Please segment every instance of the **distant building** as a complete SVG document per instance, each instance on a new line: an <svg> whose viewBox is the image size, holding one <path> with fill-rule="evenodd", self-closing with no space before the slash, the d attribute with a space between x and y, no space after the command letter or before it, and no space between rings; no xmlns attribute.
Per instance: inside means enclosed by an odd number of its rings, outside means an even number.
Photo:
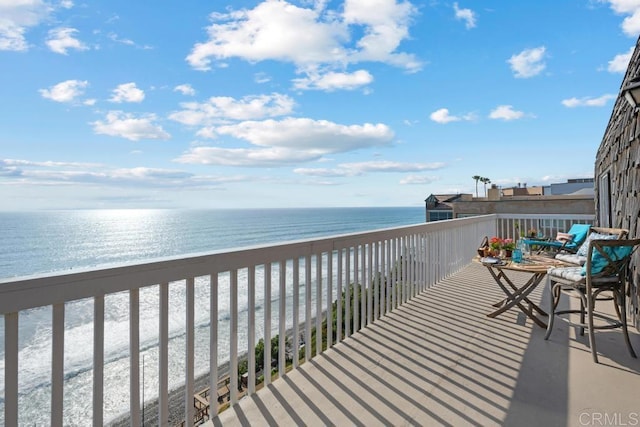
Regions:
<svg viewBox="0 0 640 427"><path fill-rule="evenodd" d="M487 191L487 197L475 198L470 194L452 194L436 195L432 194L425 200L426 208L426 222L456 218L497 213L525 214L536 212L542 212L552 214L595 214L594 189L594 178L582 178L580 179L570 179L565 183L551 184L547 186L537 186L529 187L525 184L507 188L499 188L494 184Z"/></svg>
<svg viewBox="0 0 640 427"><path fill-rule="evenodd" d="M544 187L544 195L578 194L587 194L594 195L594 178L582 178L578 179L570 179L565 183L556 183Z"/></svg>
<svg viewBox="0 0 640 427"><path fill-rule="evenodd" d="M453 219L453 203L462 200L472 200L473 196L470 194L460 194L436 195L432 194L425 200L426 212L425 217L427 222L450 219Z"/></svg>
<svg viewBox="0 0 640 427"><path fill-rule="evenodd" d="M517 187L502 188L501 191L503 197L522 196L527 196L544 195L544 188L540 186L527 187L525 182L522 186L519 182ZM491 189L496 188L494 184Z"/></svg>

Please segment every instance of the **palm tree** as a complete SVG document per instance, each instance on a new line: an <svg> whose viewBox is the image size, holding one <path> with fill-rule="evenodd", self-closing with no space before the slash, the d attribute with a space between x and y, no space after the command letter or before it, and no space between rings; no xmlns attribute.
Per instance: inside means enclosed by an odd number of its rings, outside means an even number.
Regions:
<svg viewBox="0 0 640 427"><path fill-rule="evenodd" d="M478 196L478 180L479 182L482 178L482 177L478 175L474 175L473 177L472 175L472 179L474 179L476 183L476 191L475 189L476 199Z"/></svg>
<svg viewBox="0 0 640 427"><path fill-rule="evenodd" d="M485 177L481 177L479 181L483 183L484 185L484 193L485 197L487 196L486 185L490 183L491 183L491 181L490 179Z"/></svg>

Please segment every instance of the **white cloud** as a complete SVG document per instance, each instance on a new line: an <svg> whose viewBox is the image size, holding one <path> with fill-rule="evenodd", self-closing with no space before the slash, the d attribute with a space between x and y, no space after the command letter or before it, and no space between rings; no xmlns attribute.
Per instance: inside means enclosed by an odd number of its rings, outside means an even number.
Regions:
<svg viewBox="0 0 640 427"><path fill-rule="evenodd" d="M191 85L187 84L182 84L175 87L174 90L175 91L182 93L184 95L195 96L196 92Z"/></svg>
<svg viewBox="0 0 640 427"><path fill-rule="evenodd" d="M425 175L416 175L412 174L405 177L398 182L402 185L419 185L430 184L439 180L437 179L439 178Z"/></svg>
<svg viewBox="0 0 640 427"><path fill-rule="evenodd" d="M402 67L411 72L415 72L421 70L421 65L412 54L396 53L397 49L402 41L409 38L409 26L412 17L417 14L417 10L409 1L399 3L395 0L380 0L373 2L369 0L346 0L344 4L344 22L351 25L364 26L364 35L355 44L359 49L348 57L350 62L365 61L378 61Z"/></svg>
<svg viewBox="0 0 640 427"><path fill-rule="evenodd" d="M640 33L640 1L636 0L599 0L602 2L609 3L611 8L617 13L623 15L631 15L624 18L621 26L624 32L627 36L634 37L638 36Z"/></svg>
<svg viewBox="0 0 640 427"><path fill-rule="evenodd" d="M342 177L359 176L368 173L374 173L378 172L389 173L394 173L441 169L446 165L443 163L409 163L386 161L370 161L368 162L346 163L338 165L338 167L333 169L325 168L298 168L294 169L294 173L308 176L323 177Z"/></svg>
<svg viewBox="0 0 640 427"><path fill-rule="evenodd" d="M344 72L328 72L324 74L313 73L309 73L307 78L294 79L293 84L296 89L311 89L331 91L338 89L351 90L370 84L374 79L372 75L366 70L358 70L352 73Z"/></svg>
<svg viewBox="0 0 640 427"><path fill-rule="evenodd" d="M430 114L430 119L438 123L444 124L456 121L460 121L462 119L459 117L450 115L448 108L442 108L437 110Z"/></svg>
<svg viewBox="0 0 640 427"><path fill-rule="evenodd" d="M526 49L519 53L514 55L507 61L511 66L511 68L514 72L516 78L527 78L535 76L541 73L545 69L546 65L544 61L546 48L543 46L531 49Z"/></svg>
<svg viewBox="0 0 640 427"><path fill-rule="evenodd" d="M263 72L259 72L254 75L254 81L257 83L262 84L271 81L271 77L270 77L266 74Z"/></svg>
<svg viewBox="0 0 640 427"><path fill-rule="evenodd" d="M48 36L46 43L50 50L56 53L67 55L67 50L71 49L80 50L80 51L89 49L84 43L74 37L74 34L78 32L75 28L62 27L60 28L53 29L48 32Z"/></svg>
<svg viewBox="0 0 640 427"><path fill-rule="evenodd" d="M25 38L25 34L29 28L37 26L47 18L53 10L49 4L41 0L22 0L18 1L4 0L0 2L0 50L15 51L24 51L28 50L28 44Z"/></svg>
<svg viewBox="0 0 640 427"><path fill-rule="evenodd" d="M194 147L175 160L184 163L229 165L242 166L280 166L321 159L326 154L339 153L389 144L393 140L394 134L385 124L343 125L327 121L302 118L287 118L282 120L246 121L231 125L220 126L214 129L217 135L225 135L250 143L254 148Z"/></svg>
<svg viewBox="0 0 640 427"><path fill-rule="evenodd" d="M132 83L127 83L118 85L117 88L112 91L113 92L112 96L109 100L110 102L119 103L127 102L138 103L143 101L145 97L145 93L141 89L137 88L135 83L131 82Z"/></svg>
<svg viewBox="0 0 640 427"><path fill-rule="evenodd" d="M143 139L161 139L165 140L170 138L170 135L164 131L162 127L154 123L156 119L155 114L149 114L138 117L119 111L111 111L107 113L106 121L96 121L92 123L95 133L125 138L133 141L137 141Z"/></svg>
<svg viewBox="0 0 640 427"><path fill-rule="evenodd" d="M607 71L614 73L625 73L632 56L635 46L631 46L629 50L625 53L621 54L617 54L612 60L608 62Z"/></svg>
<svg viewBox="0 0 640 427"><path fill-rule="evenodd" d="M456 19L465 21L465 25L467 29L475 28L476 24L476 18L475 13L470 9L466 8L460 9L457 2L453 4Z"/></svg>
<svg viewBox="0 0 640 427"><path fill-rule="evenodd" d="M11 179L20 180L21 184L47 185L56 184L95 184L124 187L186 188L206 188L232 182L248 181L253 178L239 175L228 175L214 176L198 175L180 170L143 167L123 168L116 168L103 164L94 164L66 162L55 162L51 161L41 162L11 159L0 159L0 175L7 180Z"/></svg>
<svg viewBox="0 0 640 427"><path fill-rule="evenodd" d="M566 107L571 108L582 106L587 106L600 107L605 106L607 102L611 99L616 99L616 95L612 94L606 94L596 98L584 97L579 99L574 97L568 99L562 100L562 104Z"/></svg>
<svg viewBox="0 0 640 427"><path fill-rule="evenodd" d="M50 87L49 89L40 89L39 91L42 97L58 102L73 102L75 99L84 94L84 90L88 85L88 81L72 80L67 80Z"/></svg>
<svg viewBox="0 0 640 427"><path fill-rule="evenodd" d="M282 120L247 121L236 124L219 126L215 131L220 135L229 135L235 138L244 140L258 146L267 147L272 146L295 149L309 150L321 154L351 151L357 149L389 144L395 135L385 124L343 125L324 120L315 120L307 118L286 118Z"/></svg>
<svg viewBox="0 0 640 427"><path fill-rule="evenodd" d="M204 103L191 102L181 103L182 110L170 114L169 118L184 124L194 126L204 126L227 120L250 120L281 116L289 114L293 111L294 103L293 99L286 95L275 93L269 95L248 96L240 99L229 97L213 97Z"/></svg>
<svg viewBox="0 0 640 427"><path fill-rule="evenodd" d="M405 68L409 71L418 71L422 65L413 55L396 51L401 42L409 37L408 29L411 18L418 11L408 2L398 3L394 0L380 0L373 2L366 0L346 0L341 14L339 10L325 10L327 2L315 2L315 8L304 8L285 1L272 0L259 3L255 8L211 14L212 23L208 28L208 40L195 45L186 59L193 68L201 70L210 70L212 61L217 61L216 66L223 64L225 60L236 57L252 62L267 60L276 60L293 63L302 69L324 64L343 68L345 64L367 61L382 62ZM351 41L350 29L363 36L356 40Z"/></svg>
<svg viewBox="0 0 640 427"><path fill-rule="evenodd" d="M519 119L524 117L525 113L521 111L514 110L511 105L500 105L490 112L489 118L494 119L498 119L507 121Z"/></svg>

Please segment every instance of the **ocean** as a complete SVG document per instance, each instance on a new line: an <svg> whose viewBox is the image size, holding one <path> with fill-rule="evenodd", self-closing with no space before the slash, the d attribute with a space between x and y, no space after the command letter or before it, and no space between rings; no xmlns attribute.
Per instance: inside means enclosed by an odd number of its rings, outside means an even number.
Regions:
<svg viewBox="0 0 640 427"><path fill-rule="evenodd" d="M26 212L0 212L0 280L23 276L147 261L152 259L215 251L416 224L424 222L424 209L419 207L390 208L249 209L245 210L81 210ZM51 308L45 307L21 313L19 345L20 422L29 425L47 425L50 403L51 329ZM65 425L85 425L91 414L92 319L93 303L90 299L67 304L65 319ZM110 420L128 410L128 294L108 295L105 301L105 419ZM145 372L143 387L146 399L157 397L157 371L158 287L142 289L140 296L141 358ZM183 379L184 325L184 288L170 286L170 361L170 386L178 386ZM196 293L197 313L196 324L196 354L208 354L208 285L196 281ZM0 317L0 425L4 425L4 319ZM228 314L221 306L219 319L221 340L229 332L224 329ZM206 373L207 361L196 359L196 372ZM220 300L225 302L227 289L222 284ZM220 363L229 356L220 353Z"/></svg>

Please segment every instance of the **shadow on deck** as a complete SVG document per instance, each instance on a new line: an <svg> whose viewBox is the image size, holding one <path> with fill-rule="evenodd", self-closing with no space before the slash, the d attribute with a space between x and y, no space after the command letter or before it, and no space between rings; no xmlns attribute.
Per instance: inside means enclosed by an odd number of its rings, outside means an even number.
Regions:
<svg viewBox="0 0 640 427"><path fill-rule="evenodd" d="M640 360L630 358L619 330L595 332L601 364L592 363L587 337L577 336L577 330L558 321L549 341L543 339L544 331L515 308L494 319L487 318L486 314L503 295L483 266L473 264L416 297L410 302L253 395L209 421L206 425L474 425L567 426L604 425L605 417L619 425L639 420ZM548 297L542 284L533 294L532 300L540 301L543 308L548 308ZM636 351L640 353L640 334L633 328L631 339ZM513 276L520 281L526 279L527 274ZM605 309L613 308L607 301Z"/></svg>

